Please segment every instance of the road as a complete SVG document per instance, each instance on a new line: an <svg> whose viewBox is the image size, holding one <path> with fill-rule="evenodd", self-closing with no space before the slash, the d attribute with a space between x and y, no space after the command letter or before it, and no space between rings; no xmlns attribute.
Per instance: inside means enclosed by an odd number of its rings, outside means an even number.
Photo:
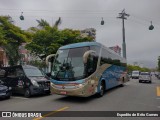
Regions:
<svg viewBox="0 0 160 120"><path fill-rule="evenodd" d="M76 120L74 119L79 120L83 119L88 120L103 120L112 119L116 120L123 119L119 117L84 117L86 118L78 117L46 117L50 115L52 115L53 116L63 111L117 111L160 111L160 98L158 89L160 86L160 80L157 80L153 75L152 80L152 84L144 83L139 83L138 80L134 79L130 79L130 81L126 83L124 87L117 87L113 89L106 91L105 95L100 98L95 97L97 96L92 96L88 98L70 97L63 96L59 95L55 95L55 94L47 96L36 96L29 98L25 98L22 96L12 96L11 99L5 100L1 100L0 103L0 111L48 111L47 115L41 120L45 119L50 120L50 119L55 120ZM149 120L159 120L159 117L147 118L143 117L139 117L135 118L133 117L129 117L127 118L122 118L128 120L129 119L144 120L148 119ZM9 120L9 117L4 119ZM38 120L40 119L36 119L32 118L34 120ZM17 118L14 119L18 120ZM18 118L21 119L23 118Z"/></svg>

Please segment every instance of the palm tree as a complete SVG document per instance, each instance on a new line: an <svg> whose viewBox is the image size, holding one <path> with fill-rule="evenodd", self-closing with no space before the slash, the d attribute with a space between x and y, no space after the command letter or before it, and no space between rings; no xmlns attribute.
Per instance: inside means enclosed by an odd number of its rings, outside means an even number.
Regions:
<svg viewBox="0 0 160 120"><path fill-rule="evenodd" d="M46 20L42 19L40 20L36 20L38 23L38 27L43 28L47 27L45 26L50 26L48 22Z"/></svg>
<svg viewBox="0 0 160 120"><path fill-rule="evenodd" d="M42 19L40 20L36 20L38 23L38 27L40 27L42 29L48 26L50 26L48 22L46 20ZM59 17L59 18L55 23L53 27L57 27L56 28L61 24L61 17Z"/></svg>
<svg viewBox="0 0 160 120"><path fill-rule="evenodd" d="M62 21L60 16L59 18L55 23L53 27L58 27L61 23Z"/></svg>

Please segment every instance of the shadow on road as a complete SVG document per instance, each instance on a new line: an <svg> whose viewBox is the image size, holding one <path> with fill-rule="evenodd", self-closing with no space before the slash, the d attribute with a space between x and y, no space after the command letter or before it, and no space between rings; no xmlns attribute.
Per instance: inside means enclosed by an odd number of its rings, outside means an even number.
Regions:
<svg viewBox="0 0 160 120"><path fill-rule="evenodd" d="M29 98L40 98L40 97L50 96L46 94L37 94L37 95L33 95L30 97ZM13 97L24 97L25 98L24 95L16 93L12 94ZM50 94L50 95L52 95Z"/></svg>
<svg viewBox="0 0 160 120"><path fill-rule="evenodd" d="M9 98L0 98L0 101L9 100Z"/></svg>
<svg viewBox="0 0 160 120"><path fill-rule="evenodd" d="M107 98L107 94L111 94L113 92L117 89L123 88L119 86L112 88L108 90L106 90L103 97L98 97L97 95L93 95L89 97L81 97L67 96L62 96L61 98L55 99L53 100L56 101L66 102L73 103L86 103L96 99L104 99L102 98L106 96Z"/></svg>
<svg viewBox="0 0 160 120"><path fill-rule="evenodd" d="M92 95L94 96L86 97L81 97L67 96L62 96L61 98L55 99L53 100L56 101L66 102L77 103L86 103L95 99L93 98L96 98L96 95Z"/></svg>

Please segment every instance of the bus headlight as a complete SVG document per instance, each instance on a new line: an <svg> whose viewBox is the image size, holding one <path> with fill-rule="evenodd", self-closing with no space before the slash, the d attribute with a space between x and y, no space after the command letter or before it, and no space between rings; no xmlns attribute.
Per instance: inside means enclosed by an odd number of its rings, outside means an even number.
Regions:
<svg viewBox="0 0 160 120"><path fill-rule="evenodd" d="M52 87L53 85L52 81L51 83L50 83Z"/></svg>
<svg viewBox="0 0 160 120"><path fill-rule="evenodd" d="M80 84L79 85L78 83L77 88L80 88L84 86L86 84L84 83Z"/></svg>
<svg viewBox="0 0 160 120"><path fill-rule="evenodd" d="M91 82L89 83L94 84L95 82L95 80L91 80Z"/></svg>
<svg viewBox="0 0 160 120"><path fill-rule="evenodd" d="M38 82L32 79L31 80L32 84L37 87L39 87L38 83L36 83Z"/></svg>
<svg viewBox="0 0 160 120"><path fill-rule="evenodd" d="M84 84L79 84L78 87L82 87L83 85Z"/></svg>

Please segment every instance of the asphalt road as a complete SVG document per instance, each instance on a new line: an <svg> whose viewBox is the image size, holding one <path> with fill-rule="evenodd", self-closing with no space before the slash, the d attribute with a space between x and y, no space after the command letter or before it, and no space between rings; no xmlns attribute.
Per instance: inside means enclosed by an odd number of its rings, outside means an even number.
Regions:
<svg viewBox="0 0 160 120"><path fill-rule="evenodd" d="M54 95L44 96L34 96L31 98L25 98L22 96L12 96L11 99L5 100L0 100L0 111L47 111L44 118L37 119L31 118L24 118L27 119L38 120L42 119L53 120L79 120L83 119L88 120L103 120L112 119L117 120L121 119L125 120L130 120L134 119L139 120L159 120L160 118L160 117L147 117L149 118L143 117L129 117L125 118L117 117L46 117L50 115L55 116L64 111L85 111L85 113L89 111L160 111L160 98L158 89L160 89L160 80L157 80L153 75L152 80L152 84L146 83L139 83L138 80L134 79L130 79L130 81L126 83L124 87L117 87L113 89L106 91L105 95L100 98L95 97L97 96L92 96L88 98L73 97L69 97L58 95L52 94ZM12 118L3 118L3 120L9 120ZM25 119L23 118L13 118L16 120L21 119Z"/></svg>

